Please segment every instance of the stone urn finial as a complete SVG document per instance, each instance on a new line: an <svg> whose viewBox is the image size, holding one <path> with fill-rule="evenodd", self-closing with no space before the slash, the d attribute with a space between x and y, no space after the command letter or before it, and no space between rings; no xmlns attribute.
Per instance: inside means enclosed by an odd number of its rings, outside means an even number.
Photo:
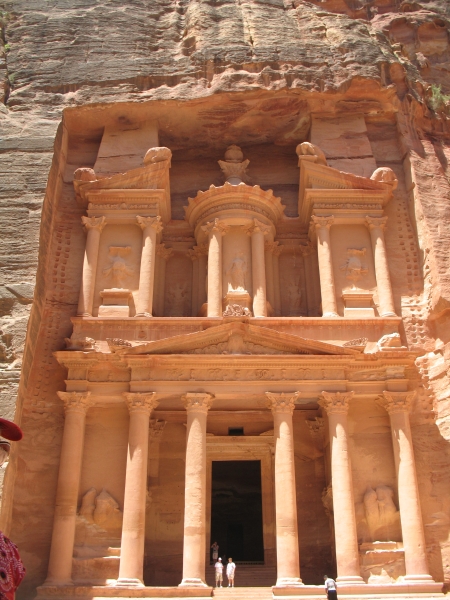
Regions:
<svg viewBox="0 0 450 600"><path fill-rule="evenodd" d="M238 185L247 180L246 170L250 161L248 160L243 160L244 156L240 147L236 145L230 145L225 152L225 161L217 161L225 176L225 181L233 185Z"/></svg>

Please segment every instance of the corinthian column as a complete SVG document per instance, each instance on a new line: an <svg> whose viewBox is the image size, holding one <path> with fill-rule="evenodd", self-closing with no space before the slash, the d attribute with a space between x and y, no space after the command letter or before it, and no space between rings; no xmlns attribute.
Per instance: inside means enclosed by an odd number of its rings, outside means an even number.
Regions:
<svg viewBox="0 0 450 600"><path fill-rule="evenodd" d="M265 259L266 277L267 299L273 311L275 310L274 283L273 260L273 247L274 243L270 241L265 241Z"/></svg>
<svg viewBox="0 0 450 600"><path fill-rule="evenodd" d="M333 268L331 251L330 234L330 228L334 221L334 216L324 217L312 216L312 225L316 228L318 243L318 254L320 281L322 304L322 312L324 317L338 317L335 289Z"/></svg>
<svg viewBox="0 0 450 600"><path fill-rule="evenodd" d="M426 553L426 549L419 494L409 416L411 402L414 397L414 392L389 392L385 391L379 399L379 404L387 410L390 418L392 438L397 479L399 506L405 561L406 573L405 580L413 582L432 582L433 578L429 574Z"/></svg>
<svg viewBox="0 0 450 600"><path fill-rule="evenodd" d="M206 288L207 258L208 252L208 248L206 244L202 244L193 248L198 258L198 274L197 303L198 311L200 311L203 305L203 304L207 302Z"/></svg>
<svg viewBox="0 0 450 600"><path fill-rule="evenodd" d="M207 413L213 402L213 395L206 393L189 393L183 398L187 413L187 433L186 456L185 491L184 537L183 556L183 577L180 587L206 587L205 579L206 527L206 431Z"/></svg>
<svg viewBox="0 0 450 600"><path fill-rule="evenodd" d="M158 261L157 276L157 285L155 301L155 309L157 315L163 317L165 308L164 304L165 298L165 280L167 259L168 260L173 252L173 248L165 248L164 244L158 244L156 247L156 253Z"/></svg>
<svg viewBox="0 0 450 600"><path fill-rule="evenodd" d="M297 518L297 509L293 431L292 415L299 392L293 394L275 393L265 392L274 418L275 458L275 487L276 521L277 573L277 586L296 586L303 585L300 576L299 550Z"/></svg>
<svg viewBox="0 0 450 600"><path fill-rule="evenodd" d="M328 415L331 450L331 468L336 554L338 583L359 584L364 582L360 575L360 570L354 499L351 466L348 443L348 422L347 418L349 402L354 393L336 393L322 392L318 404L325 409Z"/></svg>
<svg viewBox="0 0 450 600"><path fill-rule="evenodd" d="M379 217L367 217L365 221L370 231L371 240L373 251L379 303L380 316L396 316L394 305L392 290L387 259L384 235L384 230L387 221L387 217L377 218Z"/></svg>
<svg viewBox="0 0 450 600"><path fill-rule="evenodd" d="M101 232L106 224L106 217L90 217L82 216L81 218L85 231L87 231L87 237L84 256L82 278L77 314L81 316L92 316L96 275Z"/></svg>
<svg viewBox="0 0 450 600"><path fill-rule="evenodd" d="M72 564L79 488L84 442L85 422L86 414L90 404L90 392L79 393L71 392L57 392L64 404L65 418L60 459L51 547L46 585L72 585Z"/></svg>
<svg viewBox="0 0 450 600"><path fill-rule="evenodd" d="M128 447L126 473L122 531L119 576L117 585L130 585L143 586L144 545L145 541L145 515L147 491L147 468L148 456L149 420L151 412L158 404L155 392L149 393L125 393L124 396L130 413Z"/></svg>
<svg viewBox="0 0 450 600"><path fill-rule="evenodd" d="M136 216L137 222L143 231L143 242L141 258L138 299L137 303L136 316L142 316L151 317L153 306L153 296L156 254L156 235L162 230L161 217L146 217Z"/></svg>
<svg viewBox="0 0 450 600"><path fill-rule="evenodd" d="M252 278L253 300L253 312L255 317L267 317L266 284L264 252L265 251L264 236L270 232L270 227L254 219L254 224L248 229L248 233L251 237L252 255Z"/></svg>
<svg viewBox="0 0 450 600"><path fill-rule="evenodd" d="M218 219L214 219L214 221L208 223L202 227L203 231L208 234L209 241L208 248L208 287L207 298L208 306L207 317L217 317L222 316L222 237L226 232L228 228Z"/></svg>

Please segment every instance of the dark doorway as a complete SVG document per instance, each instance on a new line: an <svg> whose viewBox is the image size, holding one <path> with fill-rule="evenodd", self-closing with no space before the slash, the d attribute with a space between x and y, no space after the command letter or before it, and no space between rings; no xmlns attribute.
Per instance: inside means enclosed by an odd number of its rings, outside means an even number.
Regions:
<svg viewBox="0 0 450 600"><path fill-rule="evenodd" d="M215 540L219 545L219 556L232 557L235 562L264 562L261 479L261 461L213 461L212 466L211 545Z"/></svg>

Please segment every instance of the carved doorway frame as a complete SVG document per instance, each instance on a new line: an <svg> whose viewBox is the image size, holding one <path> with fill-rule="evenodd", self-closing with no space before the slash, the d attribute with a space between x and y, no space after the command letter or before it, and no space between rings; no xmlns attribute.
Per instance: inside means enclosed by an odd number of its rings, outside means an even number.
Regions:
<svg viewBox="0 0 450 600"><path fill-rule="evenodd" d="M211 511L212 477L212 461L248 461L257 460L261 462L261 483L263 526L264 566L276 566L276 534L275 511L274 482L274 435L250 436L216 436L208 435L206 443L207 464L206 481L207 479L206 524L206 562L208 566L210 559Z"/></svg>

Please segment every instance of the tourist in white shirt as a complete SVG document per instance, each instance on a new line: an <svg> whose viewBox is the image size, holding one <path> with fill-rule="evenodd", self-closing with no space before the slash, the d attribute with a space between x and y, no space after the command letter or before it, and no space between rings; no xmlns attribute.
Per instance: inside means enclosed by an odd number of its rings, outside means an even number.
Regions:
<svg viewBox="0 0 450 600"><path fill-rule="evenodd" d="M234 582L235 572L236 566L231 557L228 559L228 563L226 569L226 573L228 581L228 587L234 587Z"/></svg>
<svg viewBox="0 0 450 600"><path fill-rule="evenodd" d="M222 559L219 557L217 561L214 566L215 568L215 578L216 588L218 587L222 587L223 577L223 568Z"/></svg>
<svg viewBox="0 0 450 600"><path fill-rule="evenodd" d="M330 578L326 575L324 575L324 583L328 599L329 600L337 600L337 589L336 582L331 578Z"/></svg>

